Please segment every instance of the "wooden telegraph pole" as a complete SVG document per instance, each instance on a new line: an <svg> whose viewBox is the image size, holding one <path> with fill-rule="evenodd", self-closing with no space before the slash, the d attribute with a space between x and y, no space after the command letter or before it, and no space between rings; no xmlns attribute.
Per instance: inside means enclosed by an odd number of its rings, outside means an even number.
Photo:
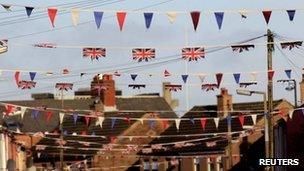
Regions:
<svg viewBox="0 0 304 171"><path fill-rule="evenodd" d="M268 122L269 140L269 152L268 157L272 158L274 157L274 153L273 132L273 119L272 115L273 107L273 80L267 74L268 80L267 92L268 98ZM268 28L267 33L267 67L268 71L272 70L272 54L274 50L274 36L272 32ZM274 167L270 167L270 171L272 171ZM267 157L267 154L266 155Z"/></svg>

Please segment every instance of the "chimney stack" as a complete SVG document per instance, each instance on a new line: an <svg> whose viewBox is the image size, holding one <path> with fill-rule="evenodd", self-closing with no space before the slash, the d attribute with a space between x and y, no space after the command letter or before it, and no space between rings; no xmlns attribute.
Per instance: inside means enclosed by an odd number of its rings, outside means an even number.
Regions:
<svg viewBox="0 0 304 171"><path fill-rule="evenodd" d="M116 106L115 89L115 82L113 79L112 75L107 74L103 74L101 79L100 75L96 75L91 83L91 89L92 97L96 98L97 97L100 101L99 100L99 104L103 105L103 110L105 111L109 111L116 110Z"/></svg>
<svg viewBox="0 0 304 171"><path fill-rule="evenodd" d="M171 91L165 88L167 84L168 85L172 84L169 82L163 82L163 87L162 85L163 93L163 97L165 100L169 105L172 109L173 109L179 106L179 101L176 99L172 99L172 93L170 92Z"/></svg>
<svg viewBox="0 0 304 171"><path fill-rule="evenodd" d="M232 95L228 94L228 90L225 88L221 88L221 94L219 95L217 95L217 110L221 112L218 112L219 117L226 117L230 111L232 111L233 106L231 105L233 104L232 101Z"/></svg>

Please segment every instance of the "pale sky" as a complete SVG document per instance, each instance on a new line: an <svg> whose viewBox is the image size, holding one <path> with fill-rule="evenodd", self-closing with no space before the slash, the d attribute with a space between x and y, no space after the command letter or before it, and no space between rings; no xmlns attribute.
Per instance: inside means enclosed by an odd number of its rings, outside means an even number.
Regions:
<svg viewBox="0 0 304 171"><path fill-rule="evenodd" d="M117 89L122 89L124 95L131 95L140 93L161 92L161 83L166 80L176 84L183 84L180 74L190 73L187 83L196 85L189 86L188 96L184 85L183 91L174 93L174 97L180 100L180 110L187 110L186 99L188 99L190 109L194 105L204 105L216 103L216 96L220 91L205 92L200 89L198 77L191 75L201 73L212 74L220 72L224 73L222 87L226 87L233 96L234 102L261 100L260 96L248 97L235 95L236 84L231 73L242 72L265 71L258 75L258 85L248 88L254 90L266 91L266 48L265 43L266 39L262 38L253 42L260 45L254 49L241 54L233 52L230 48L213 53L207 54L205 58L195 62L187 62L182 60L155 66L148 64L171 58L181 58L181 56L171 56L180 54L181 48L185 46L202 45L212 46L227 45L265 34L267 29L261 10L269 9L279 9L273 12L268 27L278 35L285 36L285 40L303 40L303 19L304 2L300 0L283 0L279 1L271 0L258 0L254 1L244 0L174 0L136 12L128 13L126 19L123 31L119 31L117 21L112 12L105 12L100 29L97 31L93 18L93 10L100 11L130 11L159 3L166 0L126 0L122 1L108 0L100 1L44 0L27 1L23 0L5 0L0 2L25 6L56 7L67 2L71 6L64 6L70 10L72 3L79 8L85 8L89 10L80 13L80 25L73 27L70 12L56 16L55 29L52 29L45 9L34 10L30 18L27 18L24 8L12 6L12 12L7 12L1 7L0 12L0 39L9 38L9 52L0 55L0 69L21 70L49 70L57 72L66 67L73 73L103 71L110 68L119 70L127 65L132 66L147 65L139 70L127 72L124 76L116 79ZM0 100L29 99L32 92L54 92L54 86L56 82L70 82L81 81L80 76L55 79L38 79L45 76L37 75L37 87L32 90L18 90L14 82L13 72L3 72L0 84ZM279 79L287 79L284 69L293 69L292 77L300 81L300 75L304 60L304 50L296 50L292 52L283 50L287 57L283 56L277 49L273 58L273 67L276 72L274 78L275 82ZM138 63L132 60L131 49L140 46L156 48L156 59L149 62ZM88 45L107 47L107 58L94 61L82 58L82 47ZM67 45L80 46L76 48L39 49L28 46L18 46L18 44L23 45L46 42ZM275 83L274 99L285 98L293 103L293 93L284 90L285 86ZM194 32L189 12L197 10L202 12L197 32ZM156 10L150 29L146 30L142 12L148 12ZM213 12L230 11L225 14L222 29L218 30ZM169 11L181 11L186 13L178 14L176 21L171 25L164 13ZM126 86L133 83L147 84L147 88L139 91L130 89ZM297 11L293 22L290 22L286 13L286 9L302 9ZM75 84L74 90L88 86L90 76L85 76L82 83ZM237 10L252 10L246 20L242 20ZM161 76L165 69L176 75L166 79ZM204 83L215 83L215 76L208 75ZM250 74L242 74L241 82L250 80ZM130 79L130 73L139 74L135 82ZM28 73L24 73L21 78L29 79ZM145 74L153 73L158 75L151 78ZM292 61L296 64L291 66L286 58ZM32 20L42 14L40 19Z"/></svg>

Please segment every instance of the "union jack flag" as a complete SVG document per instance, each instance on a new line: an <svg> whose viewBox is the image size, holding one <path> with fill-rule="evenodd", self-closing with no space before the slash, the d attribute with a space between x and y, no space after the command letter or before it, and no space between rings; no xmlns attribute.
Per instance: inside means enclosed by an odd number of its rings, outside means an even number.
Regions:
<svg viewBox="0 0 304 171"><path fill-rule="evenodd" d="M231 46L231 47L234 52L239 52L240 53L244 51L249 51L250 48L254 48L256 46L252 45L235 45Z"/></svg>
<svg viewBox="0 0 304 171"><path fill-rule="evenodd" d="M193 47L191 48L183 48L182 51L182 58L189 61L196 61L201 58L204 58L205 56L205 52L203 47Z"/></svg>
<svg viewBox="0 0 304 171"><path fill-rule="evenodd" d="M33 45L35 46L33 47L46 48L55 48L58 46L56 44L52 43L38 43Z"/></svg>
<svg viewBox="0 0 304 171"><path fill-rule="evenodd" d="M148 62L149 59L155 58L155 49L149 48L144 49L136 48L137 49L132 49L133 59L134 60L138 60L138 62L142 62L143 60L147 62Z"/></svg>
<svg viewBox="0 0 304 171"><path fill-rule="evenodd" d="M168 91L173 91L178 92L176 91L182 90L182 85L173 85L169 84L171 85L165 85L165 89L170 90Z"/></svg>
<svg viewBox="0 0 304 171"><path fill-rule="evenodd" d="M97 59L95 60L97 60L101 57L106 57L106 49L104 48L83 48L83 57L86 58L91 58L91 60Z"/></svg>
<svg viewBox="0 0 304 171"><path fill-rule="evenodd" d="M7 46L8 40L6 39L2 40L0 40L0 54L3 53L7 52L8 48L8 44Z"/></svg>
<svg viewBox="0 0 304 171"><path fill-rule="evenodd" d="M59 90L63 90L68 91L69 89L72 90L73 86L73 84L71 83L56 83L55 88L57 88Z"/></svg>
<svg viewBox="0 0 304 171"><path fill-rule="evenodd" d="M239 83L239 86L245 88L246 88L251 85L257 85L257 82L242 82L244 83Z"/></svg>
<svg viewBox="0 0 304 171"><path fill-rule="evenodd" d="M218 84L202 84L201 89L202 87L202 90L210 91L211 89L212 91L216 88L218 88Z"/></svg>
<svg viewBox="0 0 304 171"><path fill-rule="evenodd" d="M297 41L293 42L287 42L281 43L282 50L283 49L287 49L292 50L294 48L299 48L299 46L302 46L302 41Z"/></svg>
<svg viewBox="0 0 304 171"><path fill-rule="evenodd" d="M131 88L135 89L138 88L136 89L144 88L147 86L144 84L129 84L128 87L133 87Z"/></svg>
<svg viewBox="0 0 304 171"><path fill-rule="evenodd" d="M25 89L30 89L35 87L36 86L36 82L32 81L19 81L18 86L18 88Z"/></svg>

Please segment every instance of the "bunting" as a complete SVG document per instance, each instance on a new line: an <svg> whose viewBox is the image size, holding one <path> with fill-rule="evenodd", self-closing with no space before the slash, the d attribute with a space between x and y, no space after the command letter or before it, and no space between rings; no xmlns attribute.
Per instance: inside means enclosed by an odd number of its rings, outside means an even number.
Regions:
<svg viewBox="0 0 304 171"><path fill-rule="evenodd" d="M103 12L95 11L94 11L93 15L94 13L94 19L98 30L100 28L102 19L103 17Z"/></svg>
<svg viewBox="0 0 304 171"><path fill-rule="evenodd" d="M8 40L6 39L2 39L4 40L0 40L0 54L4 53L8 51Z"/></svg>
<svg viewBox="0 0 304 171"><path fill-rule="evenodd" d="M266 24L268 25L271 15L272 11L262 11Z"/></svg>
<svg viewBox="0 0 304 171"><path fill-rule="evenodd" d="M76 26L78 25L79 17L79 9L71 9L71 16L73 25Z"/></svg>
<svg viewBox="0 0 304 171"><path fill-rule="evenodd" d="M202 90L206 90L207 92L211 90L214 91L214 89L218 88L218 84L202 84L201 88Z"/></svg>
<svg viewBox="0 0 304 171"><path fill-rule="evenodd" d="M102 129L103 126L103 123L105 119L104 117L98 117L95 125L99 125ZM114 127L115 121L113 122L112 120L111 125L112 130Z"/></svg>
<svg viewBox="0 0 304 171"><path fill-rule="evenodd" d="M286 71L285 69L285 72L288 78L291 79L291 74L292 70L291 69L287 69Z"/></svg>
<svg viewBox="0 0 304 171"><path fill-rule="evenodd" d="M128 87L130 87L134 89L139 89L144 88L147 86L144 84L129 84Z"/></svg>
<svg viewBox="0 0 304 171"><path fill-rule="evenodd" d="M25 7L26 13L29 18L30 16L31 15L34 8L35 7Z"/></svg>
<svg viewBox="0 0 304 171"><path fill-rule="evenodd" d="M268 79L271 80L273 79L274 74L274 70L269 70L268 73Z"/></svg>
<svg viewBox="0 0 304 171"><path fill-rule="evenodd" d="M175 119L176 129L179 130L181 119L177 118L179 119Z"/></svg>
<svg viewBox="0 0 304 171"><path fill-rule="evenodd" d="M286 11L288 15L290 21L293 21L295 14L296 10L288 10Z"/></svg>
<svg viewBox="0 0 304 171"><path fill-rule="evenodd" d="M238 118L240 122L242 127L243 127L244 123L244 115L239 115Z"/></svg>
<svg viewBox="0 0 304 171"><path fill-rule="evenodd" d="M223 75L222 73L217 73L216 75L217 85L219 89L222 79Z"/></svg>
<svg viewBox="0 0 304 171"><path fill-rule="evenodd" d="M33 45L34 47L43 48L55 48L58 46L54 43L38 43Z"/></svg>
<svg viewBox="0 0 304 171"><path fill-rule="evenodd" d="M219 123L219 118L213 118L216 128L217 129L218 129Z"/></svg>
<svg viewBox="0 0 304 171"><path fill-rule="evenodd" d="M60 112L59 115L59 119L61 125L63 122L63 118L64 120L65 113Z"/></svg>
<svg viewBox="0 0 304 171"><path fill-rule="evenodd" d="M46 111L46 121L48 124L51 119L53 114L53 112L52 111Z"/></svg>
<svg viewBox="0 0 304 171"><path fill-rule="evenodd" d="M167 77L172 75L168 72L170 71L165 70L164 73L164 77Z"/></svg>
<svg viewBox="0 0 304 171"><path fill-rule="evenodd" d="M246 88L251 85L257 85L257 82L241 82L243 83L239 83L239 86L242 88Z"/></svg>
<svg viewBox="0 0 304 171"><path fill-rule="evenodd" d="M169 127L169 123L168 120L162 120L163 129L167 129Z"/></svg>
<svg viewBox="0 0 304 171"><path fill-rule="evenodd" d="M236 52L241 53L245 51L249 51L250 48L254 48L256 46L252 45L232 45L231 47L233 52Z"/></svg>
<svg viewBox="0 0 304 171"><path fill-rule="evenodd" d="M147 62L151 59L155 58L155 49L151 48L144 48L146 49L140 48L134 48L136 49L132 49L133 60L137 60L139 62L145 61Z"/></svg>
<svg viewBox="0 0 304 171"><path fill-rule="evenodd" d="M193 25L195 32L197 29L197 28L200 18L200 12L198 11L194 11L190 13L192 19Z"/></svg>
<svg viewBox="0 0 304 171"><path fill-rule="evenodd" d="M117 12L116 14L119 26L120 30L121 31L122 31L126 16L126 12Z"/></svg>
<svg viewBox="0 0 304 171"><path fill-rule="evenodd" d="M234 73L233 75L235 80L238 85L240 81L240 78L241 74L239 73Z"/></svg>
<svg viewBox="0 0 304 171"><path fill-rule="evenodd" d="M111 118L111 129L113 129L115 125L116 121L116 118Z"/></svg>
<svg viewBox="0 0 304 171"><path fill-rule="evenodd" d="M17 86L19 86L20 76L20 71L16 71L15 74L15 81Z"/></svg>
<svg viewBox="0 0 304 171"><path fill-rule="evenodd" d="M149 29L153 18L153 13L144 13L145 24L147 29Z"/></svg>
<svg viewBox="0 0 304 171"><path fill-rule="evenodd" d="M206 118L201 118L200 121L202 129L205 130L205 128L207 120Z"/></svg>
<svg viewBox="0 0 304 171"><path fill-rule="evenodd" d="M22 90L27 89L31 89L35 87L36 86L36 82L32 81L19 81L18 86L18 88L21 88Z"/></svg>
<svg viewBox="0 0 304 171"><path fill-rule="evenodd" d="M169 85L165 85L165 89L167 90L176 92L182 90L182 85L178 85L168 84Z"/></svg>
<svg viewBox="0 0 304 171"><path fill-rule="evenodd" d="M256 125L257 117L257 115L251 115L252 120L254 125Z"/></svg>
<svg viewBox="0 0 304 171"><path fill-rule="evenodd" d="M302 46L303 41L295 41L293 42L284 42L279 44L281 44L281 48L283 49L287 49L291 50L295 48L299 49L300 46Z"/></svg>
<svg viewBox="0 0 304 171"><path fill-rule="evenodd" d="M194 118L191 118L189 119L193 126L194 124L195 126L195 122Z"/></svg>
<svg viewBox="0 0 304 171"><path fill-rule="evenodd" d="M136 79L138 75L136 74L131 74L131 78L134 82L135 80Z"/></svg>
<svg viewBox="0 0 304 171"><path fill-rule="evenodd" d="M10 8L12 7L9 5L1 4L1 5L5 10L9 12L10 11L12 10Z"/></svg>
<svg viewBox="0 0 304 171"><path fill-rule="evenodd" d="M88 127L90 123L90 118L92 117L86 116L84 117L86 126Z"/></svg>
<svg viewBox="0 0 304 171"><path fill-rule="evenodd" d="M224 12L215 12L214 14L216 19L219 30L221 29L224 16Z"/></svg>
<svg viewBox="0 0 304 171"><path fill-rule="evenodd" d="M37 119L40 112L37 110L33 110L32 113L32 118Z"/></svg>
<svg viewBox="0 0 304 171"><path fill-rule="evenodd" d="M56 83L55 88L57 88L59 90L65 90L66 91L74 89L73 88L73 84L71 83Z"/></svg>
<svg viewBox="0 0 304 171"><path fill-rule="evenodd" d="M189 61L197 61L198 59L205 58L205 52L203 47L194 47L190 48L183 48L182 51L182 58Z"/></svg>
<svg viewBox="0 0 304 171"><path fill-rule="evenodd" d="M95 58L97 60L102 57L106 57L106 49L104 48L83 48L83 58L91 58L92 62Z"/></svg>
<svg viewBox="0 0 304 171"><path fill-rule="evenodd" d="M24 117L24 115L27 109L26 107L21 107L20 109L21 119L25 118Z"/></svg>
<svg viewBox="0 0 304 171"><path fill-rule="evenodd" d="M52 25L52 27L56 27L55 26L54 24L57 12L57 9L55 8L48 8L48 15Z"/></svg>
<svg viewBox="0 0 304 171"><path fill-rule="evenodd" d="M31 81L33 81L36 75L36 72L29 72L30 77Z"/></svg>
<svg viewBox="0 0 304 171"><path fill-rule="evenodd" d="M293 109L289 110L289 111L288 115L289 113L289 118L292 119L293 118L294 110L295 109Z"/></svg>
<svg viewBox="0 0 304 171"><path fill-rule="evenodd" d="M184 83L186 84L188 77L188 75L183 75L181 76Z"/></svg>
<svg viewBox="0 0 304 171"><path fill-rule="evenodd" d="M73 113L72 117L73 117L74 124L76 124L77 123L78 115L77 113Z"/></svg>
<svg viewBox="0 0 304 171"><path fill-rule="evenodd" d="M176 19L177 17L177 12L167 12L166 14L170 23L172 24Z"/></svg>

